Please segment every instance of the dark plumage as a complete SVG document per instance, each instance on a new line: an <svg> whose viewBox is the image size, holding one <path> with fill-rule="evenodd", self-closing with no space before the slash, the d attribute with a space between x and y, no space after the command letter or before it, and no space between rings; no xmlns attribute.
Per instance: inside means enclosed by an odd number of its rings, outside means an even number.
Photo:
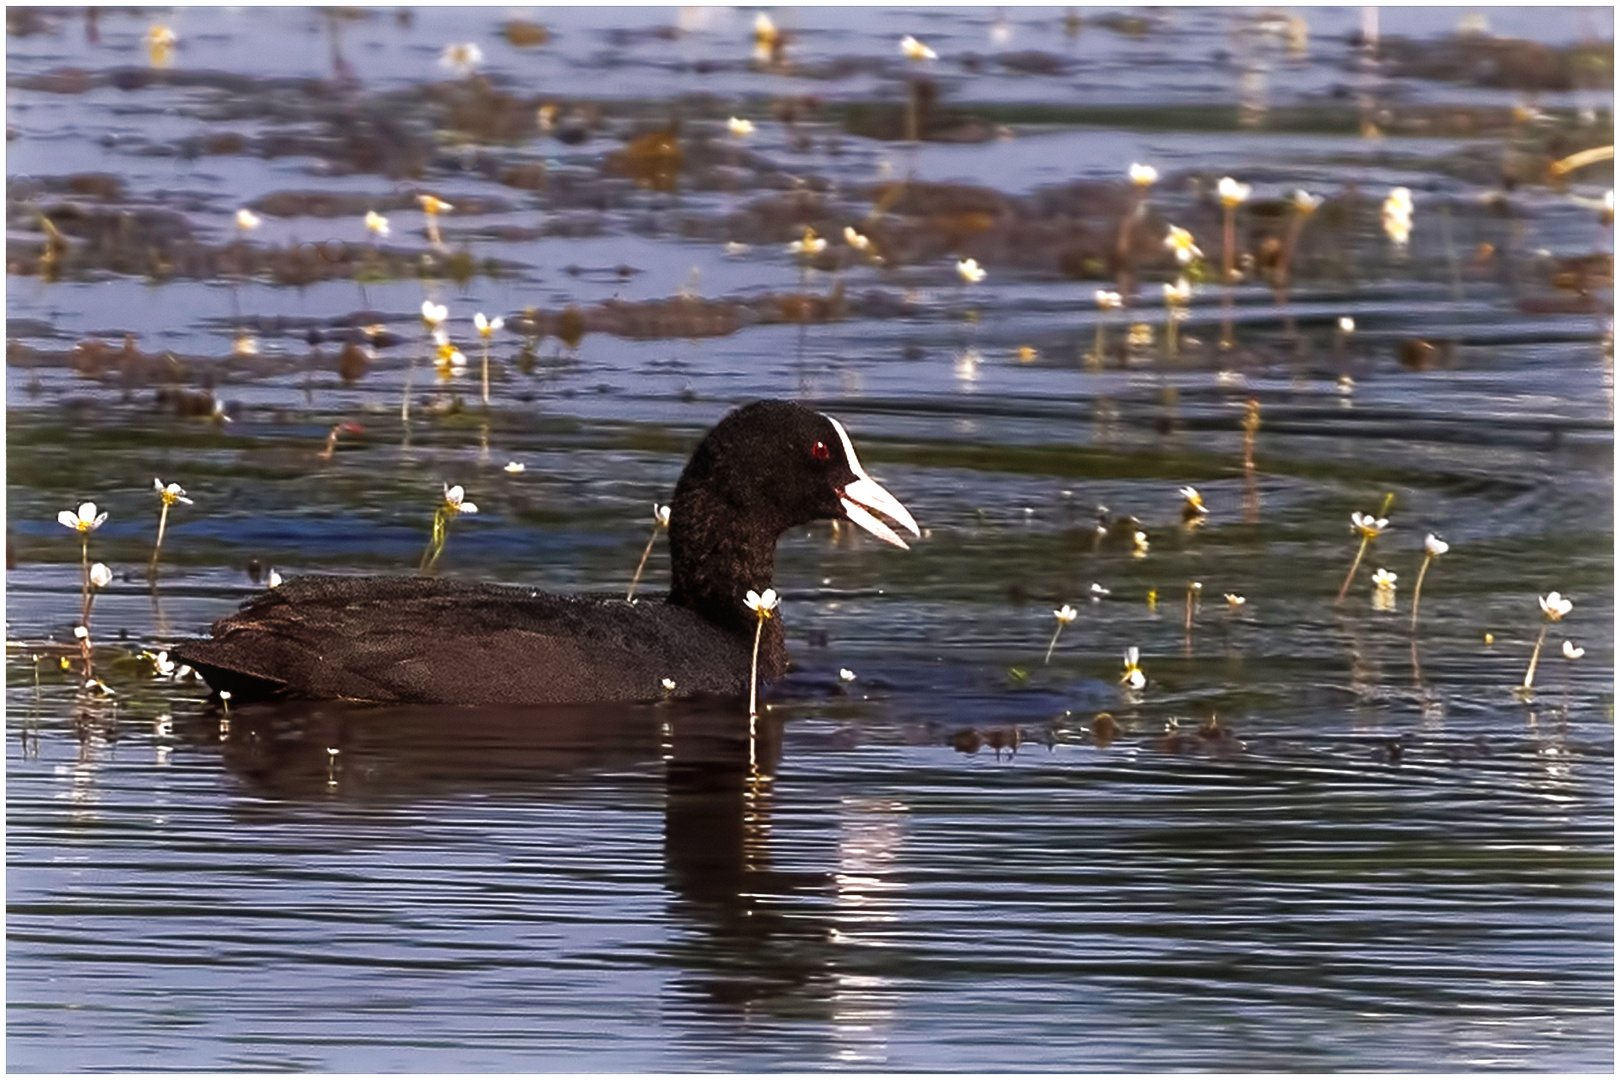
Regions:
<svg viewBox="0 0 1620 1080"><path fill-rule="evenodd" d="M173 652L238 701L277 698L472 704L549 703L655 699L669 693L662 680L675 680L675 695L747 693L756 616L743 597L771 586L776 540L787 528L824 518L847 519L898 547L907 545L871 512L883 513L917 535L917 527L904 507L864 472L841 424L794 403L766 401L739 408L723 419L698 446L675 488L669 531L673 583L667 598L628 603L620 597L550 595L534 590L415 577L381 578L307 577L288 580L212 626L213 638L188 642ZM760 648L760 676L773 679L786 671L787 657L779 616L766 621Z"/></svg>

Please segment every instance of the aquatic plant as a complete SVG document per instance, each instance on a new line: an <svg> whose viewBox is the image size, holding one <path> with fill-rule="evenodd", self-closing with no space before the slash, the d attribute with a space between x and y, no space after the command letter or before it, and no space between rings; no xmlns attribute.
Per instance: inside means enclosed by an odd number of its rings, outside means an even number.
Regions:
<svg viewBox="0 0 1620 1080"><path fill-rule="evenodd" d="M1196 244L1192 233L1188 229L1170 225L1163 245L1172 252L1180 265L1186 266L1197 260L1202 258L1202 251Z"/></svg>
<svg viewBox="0 0 1620 1080"><path fill-rule="evenodd" d="M1342 603L1371 541L1381 535L1389 523L1386 517L1369 515L1354 511L1351 516L1352 531L1360 538L1360 543L1351 567L1336 599L1335 604ZM1381 513L1386 513L1393 500L1393 494L1386 496Z"/></svg>
<svg viewBox="0 0 1620 1080"><path fill-rule="evenodd" d="M1187 318L1192 288L1185 277L1179 277L1175 283L1164 283L1163 292L1166 308L1166 355L1173 360L1178 354L1179 330L1179 323Z"/></svg>
<svg viewBox="0 0 1620 1080"><path fill-rule="evenodd" d="M1555 590L1546 595L1538 598L1539 605L1544 617L1533 651L1532 656L1520 689L1524 693L1529 693L1532 689L1536 670L1548 630L1553 623L1561 621L1573 609L1573 603Z"/></svg>
<svg viewBox="0 0 1620 1080"><path fill-rule="evenodd" d="M435 512L429 544L419 567L419 572L426 573L433 569L442 553L447 541L448 527L451 520L465 514L469 515L478 513L477 505L465 499L462 485L451 486L445 483L442 499Z"/></svg>
<svg viewBox="0 0 1620 1080"><path fill-rule="evenodd" d="M1184 521L1191 521L1204 518L1208 512L1201 495L1196 489L1190 486L1182 486L1179 490L1183 503L1181 514Z"/></svg>
<svg viewBox="0 0 1620 1080"><path fill-rule="evenodd" d="M150 564L150 576L155 578L162 544L165 536L167 518L171 507L178 502L193 506L193 500L187 497L184 489L177 483L164 484L159 478L154 478L154 488L160 500L160 520Z"/></svg>
<svg viewBox="0 0 1620 1080"><path fill-rule="evenodd" d="M433 247L438 248L443 247L438 222L439 215L454 210L453 205L430 194L420 194L417 198L425 216L425 223L428 240Z"/></svg>
<svg viewBox="0 0 1620 1080"><path fill-rule="evenodd" d="M1057 626L1048 646L1043 663L1049 663L1053 651L1059 636L1064 628L1077 617L1077 610L1068 604L1064 604L1061 608L1055 609L1053 613L1057 621Z"/></svg>
<svg viewBox="0 0 1620 1080"><path fill-rule="evenodd" d="M1414 205L1410 190L1404 186L1392 189L1382 204L1381 219L1383 230L1395 246L1398 254L1403 254L1411 234Z"/></svg>
<svg viewBox="0 0 1620 1080"><path fill-rule="evenodd" d="M178 42L178 38L174 31L166 25L159 23L152 26L144 36L144 41L147 46L150 66L161 69L169 67L172 62L173 54Z"/></svg>
<svg viewBox="0 0 1620 1080"><path fill-rule="evenodd" d="M484 55L480 47L474 43L455 43L445 47L438 60L439 65L450 70L459 77L465 77L475 72L483 62Z"/></svg>
<svg viewBox="0 0 1620 1080"><path fill-rule="evenodd" d="M1372 578L1374 589L1372 604L1374 610L1385 611L1394 611L1396 604L1396 588L1397 574L1380 567L1374 573Z"/></svg>
<svg viewBox="0 0 1620 1080"><path fill-rule="evenodd" d="M482 348L482 374L481 383L482 403L487 410L489 404L490 366L490 343L494 334L504 327L504 319L498 316L490 320L481 311L474 315L473 321L481 340Z"/></svg>
<svg viewBox="0 0 1620 1080"><path fill-rule="evenodd" d="M629 587L626 598L627 602L632 600L635 590L660 530L669 528L671 509L670 505L660 505L655 500L653 504L654 514L654 522L653 531L644 550Z"/></svg>
<svg viewBox="0 0 1620 1080"><path fill-rule="evenodd" d="M60 524L79 533L81 542L82 586L86 607L89 602L90 576L90 564L88 558L88 545L89 535L101 527L108 517L108 513L104 511L98 514L96 504L92 502L85 502L80 504L76 511L66 510L59 512L58 519Z"/></svg>
<svg viewBox="0 0 1620 1080"><path fill-rule="evenodd" d="M902 54L906 59L915 62L932 61L938 59L938 54L934 50L911 35L906 35L900 40L899 47Z"/></svg>
<svg viewBox="0 0 1620 1080"><path fill-rule="evenodd" d="M1134 690L1140 690L1146 685L1146 679L1139 665L1140 655L1138 647L1130 646L1123 653L1123 673L1119 681Z"/></svg>
<svg viewBox="0 0 1620 1080"><path fill-rule="evenodd" d="M1576 646L1572 641L1564 640L1562 647L1562 654L1570 661L1578 660L1584 657L1586 650L1582 647Z"/></svg>
<svg viewBox="0 0 1620 1080"><path fill-rule="evenodd" d="M1415 633L1417 625L1418 613L1423 583L1430 564L1437 558L1449 551L1449 544L1432 533L1426 536L1424 543L1425 556L1416 580L1413 591L1411 617L1411 631Z"/></svg>
<svg viewBox="0 0 1620 1080"><path fill-rule="evenodd" d="M770 64L778 60L783 46L783 37L774 23L765 12L758 12L754 24L754 56L757 63Z"/></svg>
<svg viewBox="0 0 1620 1080"><path fill-rule="evenodd" d="M1236 611L1247 603L1246 597L1237 594L1229 593L1225 593L1224 596L1230 611Z"/></svg>
<svg viewBox="0 0 1620 1080"><path fill-rule="evenodd" d="M373 210L368 210L364 217L364 224L368 234L379 237L385 237L390 234L391 228L387 217Z"/></svg>
<svg viewBox="0 0 1620 1080"><path fill-rule="evenodd" d="M956 267L958 275L966 284L980 284L985 278L987 273L973 257L957 260Z"/></svg>
<svg viewBox="0 0 1620 1080"><path fill-rule="evenodd" d="M753 645L751 668L749 710L750 719L757 716L757 664L759 647L764 623L780 603L774 588L766 588L762 594L749 589L744 597L747 607L755 612L757 617L756 632Z"/></svg>
<svg viewBox="0 0 1620 1080"><path fill-rule="evenodd" d="M729 134L738 138L745 138L753 134L756 130L755 125L751 120L745 118L729 117L727 124Z"/></svg>
<svg viewBox="0 0 1620 1080"><path fill-rule="evenodd" d="M791 254L804 260L824 252L829 242L824 238L818 236L813 228L805 226L800 238L789 243L787 250Z"/></svg>
<svg viewBox="0 0 1620 1080"><path fill-rule="evenodd" d="M1189 581L1186 592L1184 614L1184 631L1190 633L1194 616L1198 610L1203 586L1200 581Z"/></svg>
<svg viewBox="0 0 1620 1080"><path fill-rule="evenodd" d="M1223 286L1222 301L1223 316L1220 344L1221 349L1229 349L1235 344L1232 330L1233 298L1231 287L1240 275L1236 267L1236 208L1249 198L1252 188L1229 177L1224 177L1218 182L1217 192L1223 211L1222 279Z"/></svg>
<svg viewBox="0 0 1620 1080"><path fill-rule="evenodd" d="M1099 316L1096 326L1094 346L1089 359L1096 365L1100 366L1106 355L1105 335L1107 322L1104 316L1106 312L1121 309L1124 304L1121 292L1100 289L1095 291L1095 302L1099 310Z"/></svg>

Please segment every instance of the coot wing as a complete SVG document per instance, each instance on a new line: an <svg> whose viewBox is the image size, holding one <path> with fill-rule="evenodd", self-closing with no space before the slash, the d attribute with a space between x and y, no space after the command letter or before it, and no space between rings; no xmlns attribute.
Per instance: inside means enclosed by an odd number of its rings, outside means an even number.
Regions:
<svg viewBox="0 0 1620 1080"><path fill-rule="evenodd" d="M283 697L364 701L481 704L549 703L655 699L665 692L662 679L674 679L677 694L747 692L749 646L685 609L646 598L633 605L617 598L551 595L534 590L422 578L295 577L246 603L239 612L214 624L212 640L190 642L174 653L198 669L216 690L228 690L239 700Z"/></svg>

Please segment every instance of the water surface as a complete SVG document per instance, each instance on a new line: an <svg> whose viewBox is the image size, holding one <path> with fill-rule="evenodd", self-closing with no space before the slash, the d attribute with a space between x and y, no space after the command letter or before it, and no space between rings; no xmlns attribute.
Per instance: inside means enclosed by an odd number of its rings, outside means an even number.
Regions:
<svg viewBox="0 0 1620 1080"><path fill-rule="evenodd" d="M142 39L157 14L41 12L8 35L8 1065L19 1071L152 1068L501 1071L1233 1069L1609 1070L1613 1064L1613 392L1608 164L1547 183L1552 159L1612 139L1612 76L1570 59L1585 45L1611 55L1608 10L1488 9L1490 31L1529 43L1511 55L1458 37L1459 9L1384 10L1381 60L1355 46L1359 9L1306 9L1304 28L1237 10L1005 10L776 10L790 43L779 63L751 63L753 11L424 9L343 16L280 8L173 12L179 47L155 70ZM222 710L196 681L160 678L140 655L199 633L279 573L402 573L416 567L442 483L462 483L481 512L454 525L442 573L561 590L622 590L692 445L728 408L760 396L794 396L841 418L868 466L927 529L910 553L819 524L782 538L776 580L796 662L751 737L740 702L497 711L303 704ZM1134 307L1099 316L1131 160L1160 167L1146 222L1188 224L1218 268L1222 174L1255 184L1238 233L1254 265L1231 293L1200 283L1172 356L1160 294L1175 272L1143 225ZM106 695L78 678L79 546L54 517L87 498L111 512L91 549L117 573L91 618ZM1291 289L1274 291L1265 272L1294 187L1329 199L1301 232ZM422 355L419 304L444 301L472 370L441 382ZM1334 599L1356 548L1348 517L1393 497L1390 519L1342 606ZM624 156L632 140L669 124L683 154L670 185ZM172 511L157 588L145 576L158 512L151 477L183 483L196 504ZM940 101L920 147L889 135L918 77ZM1576 603L1549 635L1532 696L1516 695L1552 589ZM1394 185L1414 190L1414 235L1402 251L1380 229L1380 202ZM486 413L470 315L504 314ZM449 42L479 42L483 75L464 80L435 63ZM1427 532L1452 544L1427 573L1417 634L1408 607ZM386 330L363 374L341 371L342 348L370 324ZM414 198L428 190L456 204L435 251ZM869 230L890 257L879 266L836 245L845 223ZM836 243L809 267L785 251L809 224ZM909 31L940 51L933 66L909 68L894 43ZM545 24L549 42L520 48L501 34L509 17ZM1370 575L1397 572L1395 610L1375 608ZM1144 691L1119 685L1125 647L1141 649ZM1210 513L1188 528L1178 487L1194 484ZM359 216L374 206L392 219L387 241L368 240ZM1254 400L1262 420L1246 470L1242 420ZM1080 609L1043 664L1060 604ZM644 589L664 588L668 558L657 544ZM248 204L265 220L239 241L232 215ZM989 275L968 287L953 264L971 254ZM725 134L731 114L757 122L746 141ZM42 216L67 238L53 267ZM585 334L557 336L571 306Z"/></svg>

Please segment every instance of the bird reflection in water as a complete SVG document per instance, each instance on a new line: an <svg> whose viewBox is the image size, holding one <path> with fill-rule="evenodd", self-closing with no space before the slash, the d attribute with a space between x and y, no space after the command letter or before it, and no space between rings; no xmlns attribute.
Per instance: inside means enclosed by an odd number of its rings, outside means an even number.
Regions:
<svg viewBox="0 0 1620 1080"><path fill-rule="evenodd" d="M752 725L730 702L669 701L655 704L522 707L358 706L331 701L233 707L225 734L211 714L195 718L181 737L195 745L218 746L225 765L255 793L296 811L300 804L408 802L455 796L575 799L585 783L594 797L630 806L645 805L647 789L663 784L663 864L669 932L653 962L673 968L666 1007L684 1014L716 1018L761 1015L830 1022L837 1052L850 1061L881 1061L886 1053L887 980L860 969L862 938L897 915L883 900L904 827L905 806L885 799L847 799L838 809L837 869L783 869L775 859L805 834L800 815L788 835L771 836L779 802L776 776L782 748L782 713L766 709ZM616 850L602 857L622 862L627 853Z"/></svg>

